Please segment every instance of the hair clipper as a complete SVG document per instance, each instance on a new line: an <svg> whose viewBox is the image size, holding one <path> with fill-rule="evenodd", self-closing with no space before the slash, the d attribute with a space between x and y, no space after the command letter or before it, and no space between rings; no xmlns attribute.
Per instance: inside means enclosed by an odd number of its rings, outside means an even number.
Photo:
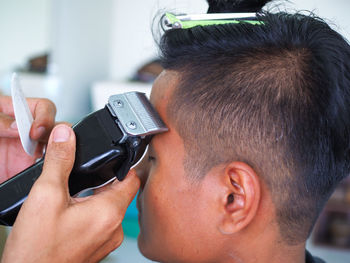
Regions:
<svg viewBox="0 0 350 263"><path fill-rule="evenodd" d="M123 180L131 167L140 160L145 151L146 147L154 134L160 133L168 130L156 111L143 93L135 92L130 92L111 96L105 108L92 113L84 118L73 127L76 137L76 149L75 162L69 178L69 187L70 195L74 196L85 190L97 188L114 180L114 179ZM0 224L9 226L13 225L21 206L29 193L32 186L41 173L44 161L44 157L33 165L0 185Z"/></svg>

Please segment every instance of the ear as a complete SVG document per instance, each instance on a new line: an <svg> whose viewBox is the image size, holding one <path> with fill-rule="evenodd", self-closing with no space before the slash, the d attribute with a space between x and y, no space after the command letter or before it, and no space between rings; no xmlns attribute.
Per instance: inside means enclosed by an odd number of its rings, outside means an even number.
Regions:
<svg viewBox="0 0 350 263"><path fill-rule="evenodd" d="M224 219L219 227L221 232L227 234L233 234L245 228L254 218L257 212L259 205L261 195L260 190L260 183L258 175L255 172L248 164L241 162L232 162L226 166L223 172L224 176L222 181L224 189L221 201L224 213Z"/></svg>

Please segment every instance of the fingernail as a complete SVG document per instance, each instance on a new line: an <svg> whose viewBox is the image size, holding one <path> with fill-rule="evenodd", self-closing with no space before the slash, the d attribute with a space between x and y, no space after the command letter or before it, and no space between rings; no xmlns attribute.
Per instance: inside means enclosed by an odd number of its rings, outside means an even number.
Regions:
<svg viewBox="0 0 350 263"><path fill-rule="evenodd" d="M13 121L11 125L10 126L11 129L17 130L18 128L17 129L17 125L16 121Z"/></svg>
<svg viewBox="0 0 350 263"><path fill-rule="evenodd" d="M41 125L38 129L37 127L37 137L40 138L43 136L46 130L46 128L42 126Z"/></svg>
<svg viewBox="0 0 350 263"><path fill-rule="evenodd" d="M70 136L70 129L69 127L64 125L60 125L55 128L53 132L53 141L56 142L65 142L69 140Z"/></svg>

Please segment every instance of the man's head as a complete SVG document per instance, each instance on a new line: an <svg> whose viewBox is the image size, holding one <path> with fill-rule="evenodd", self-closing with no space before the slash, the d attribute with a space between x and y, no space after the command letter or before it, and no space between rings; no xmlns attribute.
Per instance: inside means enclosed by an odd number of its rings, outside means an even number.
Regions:
<svg viewBox="0 0 350 263"><path fill-rule="evenodd" d="M159 191L153 195L155 204L159 200L166 200L152 211L152 215L165 220L164 224L176 223L173 228L162 228L164 236L172 234L185 237L183 251L188 249L186 241L191 236L201 244L199 251L211 242L205 238L216 238L218 245L226 241L217 237L223 233L236 234L260 216L260 222L253 222L260 227L275 222L282 242L293 245L305 242L319 213L338 182L349 173L350 119L350 48L344 39L320 19L308 16L279 13L259 17L265 24L255 25L243 23L170 30L163 35L161 42L162 61L166 71L157 82L152 93L154 103L170 128L170 132L155 137L152 146L159 158L168 158L168 174L164 173L162 184L157 185ZM141 212L140 250L148 254L146 240L155 232L144 234L147 229ZM146 179L141 200L144 201L152 186L152 180ZM260 211L270 211L275 221L265 221ZM158 164L152 164L150 178L161 173ZM163 218L158 213L163 204L167 206L169 218ZM244 219L235 221L238 217L237 210ZM166 140L175 142L172 149ZM232 218L231 224L225 224L227 218ZM158 154L162 149L168 149L166 153ZM164 240L159 240L159 246L164 245ZM208 233L197 234L207 229ZM212 202L215 198L221 202Z"/></svg>

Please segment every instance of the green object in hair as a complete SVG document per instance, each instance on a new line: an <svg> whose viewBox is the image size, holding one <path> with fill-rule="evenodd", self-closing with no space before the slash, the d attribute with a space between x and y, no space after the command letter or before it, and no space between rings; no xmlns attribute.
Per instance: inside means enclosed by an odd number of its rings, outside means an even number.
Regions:
<svg viewBox="0 0 350 263"><path fill-rule="evenodd" d="M170 27L174 29L178 28L187 29L192 28L196 26L202 26L217 25L230 24L247 23L255 25L260 25L264 24L264 22L256 20L236 19L214 19L192 20L184 20L180 19L176 16L170 13L166 13L165 15L166 19L165 21L165 25Z"/></svg>

